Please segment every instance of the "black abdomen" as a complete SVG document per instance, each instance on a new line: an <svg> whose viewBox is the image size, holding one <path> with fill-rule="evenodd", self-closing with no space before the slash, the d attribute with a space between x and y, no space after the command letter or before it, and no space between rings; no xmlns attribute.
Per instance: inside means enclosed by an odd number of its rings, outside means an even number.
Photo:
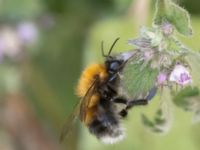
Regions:
<svg viewBox="0 0 200 150"><path fill-rule="evenodd" d="M120 124L119 119L115 111L114 105L109 101L101 98L100 103L98 106L97 115L89 126L89 131L93 134L104 143L114 143L118 141L123 139L124 135L124 131Z"/></svg>

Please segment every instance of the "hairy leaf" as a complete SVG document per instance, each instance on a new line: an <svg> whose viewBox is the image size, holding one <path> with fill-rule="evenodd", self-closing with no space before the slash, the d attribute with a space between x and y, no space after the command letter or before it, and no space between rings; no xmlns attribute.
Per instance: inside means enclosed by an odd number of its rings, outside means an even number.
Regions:
<svg viewBox="0 0 200 150"><path fill-rule="evenodd" d="M190 22L190 17L187 11L176 4L172 2L169 0L157 0L156 9L156 11L154 19L154 24L158 25L162 25L163 23L168 22L175 26L176 30L180 33L186 36L191 36L192 34L192 30Z"/></svg>
<svg viewBox="0 0 200 150"><path fill-rule="evenodd" d="M149 64L139 63L133 58L134 59L129 60L124 68L122 75L121 81L122 85L123 86L126 93L129 97L134 98L141 96L146 96L150 90L154 87L156 80L158 72L156 69L152 69Z"/></svg>
<svg viewBox="0 0 200 150"><path fill-rule="evenodd" d="M192 103L191 99L192 98L197 97L195 96L199 96L199 91L198 87L193 87L189 86L187 87L186 87L179 92L173 97L173 101L177 106L182 107L182 108L187 110L190 109L191 109L191 104L192 106L191 101Z"/></svg>

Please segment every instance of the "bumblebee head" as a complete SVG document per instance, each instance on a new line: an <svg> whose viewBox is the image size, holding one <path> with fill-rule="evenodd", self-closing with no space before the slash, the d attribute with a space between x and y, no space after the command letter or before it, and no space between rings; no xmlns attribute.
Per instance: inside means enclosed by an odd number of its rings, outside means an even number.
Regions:
<svg viewBox="0 0 200 150"><path fill-rule="evenodd" d="M103 42L102 40L101 46L102 56L105 57L105 64L107 69L110 74L114 74L118 72L123 62L124 61L116 58L117 57L111 56L111 54L112 50L116 43L119 39L118 37L113 43L107 55L104 53Z"/></svg>
<svg viewBox="0 0 200 150"><path fill-rule="evenodd" d="M107 69L109 73L109 74L113 74L117 73L120 69L122 65L123 61L124 60L118 60L114 58L110 59L110 58L106 60L105 63Z"/></svg>

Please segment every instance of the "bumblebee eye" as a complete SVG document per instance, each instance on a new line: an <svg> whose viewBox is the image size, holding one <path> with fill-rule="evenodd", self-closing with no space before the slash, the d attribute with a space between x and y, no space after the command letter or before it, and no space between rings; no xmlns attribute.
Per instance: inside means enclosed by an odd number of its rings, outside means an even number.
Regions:
<svg viewBox="0 0 200 150"><path fill-rule="evenodd" d="M113 71L117 71L119 69L120 65L121 64L117 61L115 61L111 63L109 67L109 69Z"/></svg>
<svg viewBox="0 0 200 150"><path fill-rule="evenodd" d="M108 72L111 74L114 74L120 70L121 66L121 64L124 62L121 60L106 60L105 64L106 64Z"/></svg>

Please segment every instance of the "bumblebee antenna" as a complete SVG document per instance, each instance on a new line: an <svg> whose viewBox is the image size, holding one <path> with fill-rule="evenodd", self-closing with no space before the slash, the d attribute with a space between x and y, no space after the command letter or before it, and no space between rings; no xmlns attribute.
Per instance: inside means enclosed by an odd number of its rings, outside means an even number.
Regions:
<svg viewBox="0 0 200 150"><path fill-rule="evenodd" d="M112 51L114 46L115 46L116 42L120 39L118 36L117 40L116 38L109 50L108 54L106 55L105 56L104 49L104 42L102 40L101 44L101 48L102 56L105 57L112 57L110 55Z"/></svg>
<svg viewBox="0 0 200 150"><path fill-rule="evenodd" d="M108 51L108 55L109 57L111 53L113 49L113 47L114 47L116 43L120 38L119 37L116 39L115 40L110 48L109 53Z"/></svg>
<svg viewBox="0 0 200 150"><path fill-rule="evenodd" d="M101 45L101 49L102 55L103 57L107 57L107 55L105 55L104 50L104 44L103 46L104 42L102 40Z"/></svg>

